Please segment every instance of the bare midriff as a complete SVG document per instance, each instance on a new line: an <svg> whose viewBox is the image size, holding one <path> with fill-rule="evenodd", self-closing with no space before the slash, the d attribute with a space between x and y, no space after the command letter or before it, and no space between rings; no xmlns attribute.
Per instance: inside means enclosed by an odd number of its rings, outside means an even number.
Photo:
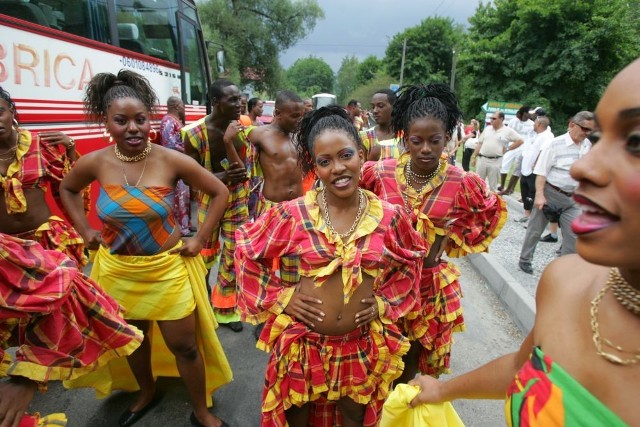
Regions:
<svg viewBox="0 0 640 427"><path fill-rule="evenodd" d="M4 192L0 190L0 232L7 234L17 234L37 229L49 219L51 212L45 200L45 194L42 188L23 189L27 208L26 212L9 214L6 207Z"/></svg>
<svg viewBox="0 0 640 427"><path fill-rule="evenodd" d="M425 257L423 261L423 265L425 268L429 268L437 266L440 262L435 260L436 255L441 242L444 236L436 235L434 242L431 247L428 254Z"/></svg>
<svg viewBox="0 0 640 427"><path fill-rule="evenodd" d="M346 305L344 302L344 297L343 284L340 269L333 274L319 287L315 287L312 279L304 277L302 277L299 285L299 292L303 294L315 297L322 301L322 304L311 304L326 313L322 321L315 321L313 330L324 335L344 335L354 330L358 327L355 321L355 315L359 312L370 307L370 304L362 304L361 299L369 297L373 297L373 277L363 273L363 281L357 288Z"/></svg>
<svg viewBox="0 0 640 427"><path fill-rule="evenodd" d="M280 202L294 199L302 195L302 177L299 166L297 162L297 158L286 158L276 165L266 165L262 166L265 179L264 186L262 191L265 198L273 202Z"/></svg>

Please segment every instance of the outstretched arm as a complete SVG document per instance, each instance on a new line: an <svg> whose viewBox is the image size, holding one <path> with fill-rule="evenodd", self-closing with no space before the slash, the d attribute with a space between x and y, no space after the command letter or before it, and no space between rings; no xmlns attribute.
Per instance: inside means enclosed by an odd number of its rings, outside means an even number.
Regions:
<svg viewBox="0 0 640 427"><path fill-rule="evenodd" d="M177 152L169 152L172 157L171 162L175 167L179 179L185 181L188 185L196 188L210 196L210 201L205 220L195 236L191 238L185 239L183 246L173 251L172 253L179 253L184 256L195 256L199 254L205 241L212 234L213 230L222 218L227 207L227 199L229 192L224 183L209 172L192 159Z"/></svg>
<svg viewBox="0 0 640 427"><path fill-rule="evenodd" d="M23 377L15 376L8 380L0 382L0 427L18 427L25 412L28 408L37 388L36 382Z"/></svg>
<svg viewBox="0 0 640 427"><path fill-rule="evenodd" d="M65 208L74 226L82 236L88 249L97 249L100 243L100 232L91 227L84 211L84 203L82 191L98 178L95 173L98 169L98 162L99 158L98 151L79 158L75 165L65 177L60 184L60 197Z"/></svg>
<svg viewBox="0 0 640 427"><path fill-rule="evenodd" d="M412 407L425 403L437 403L459 399L504 399L509 386L518 371L527 359L533 345L533 340L531 332L522 344L519 351L498 358L474 370L447 381L440 381L426 375L418 377L408 383L412 385L418 385L421 389L420 393L411 403Z"/></svg>

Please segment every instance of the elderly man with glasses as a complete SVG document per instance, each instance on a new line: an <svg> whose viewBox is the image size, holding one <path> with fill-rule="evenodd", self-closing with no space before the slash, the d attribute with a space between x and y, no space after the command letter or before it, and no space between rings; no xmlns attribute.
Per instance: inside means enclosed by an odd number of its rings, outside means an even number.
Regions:
<svg viewBox="0 0 640 427"><path fill-rule="evenodd" d="M587 138L595 127L595 118L593 113L588 111L580 111L570 121L567 133L556 138L543 148L533 171L536 176L535 186L536 190L533 208L529 221L520 256L519 266L522 271L529 274L533 274L532 261L536 246L544 229L551 218L558 218L562 233L561 255L575 253L576 237L571 228L571 223L581 212L572 197L573 193L577 186L577 182L570 176L569 171L573 163L586 154L591 147L591 143Z"/></svg>
<svg viewBox="0 0 640 427"><path fill-rule="evenodd" d="M476 166L476 158L477 162L476 173L482 178L486 180L491 190L496 192L498 186L502 161L502 157L506 152L517 149L524 143L523 137L514 130L504 125L504 113L500 111L495 111L490 119L492 125L486 127L480 136L472 158L472 166Z"/></svg>

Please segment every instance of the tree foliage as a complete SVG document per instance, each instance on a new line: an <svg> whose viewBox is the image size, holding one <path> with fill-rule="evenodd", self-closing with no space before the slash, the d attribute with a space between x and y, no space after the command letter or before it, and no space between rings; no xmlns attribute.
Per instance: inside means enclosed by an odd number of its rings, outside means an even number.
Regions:
<svg viewBox="0 0 640 427"><path fill-rule="evenodd" d="M311 56L296 60L292 66L287 71L286 75L288 88L295 91L302 97L309 97L316 93L325 92L330 93L333 91L334 79L334 74L330 66L322 59Z"/></svg>
<svg viewBox="0 0 640 427"><path fill-rule="evenodd" d="M488 99L519 102L544 106L555 120L557 129L562 129L570 116L581 110L593 110L604 89L615 73L640 55L640 22L638 18L639 2L624 0L558 0L551 2L533 2L521 0L495 0L494 2L479 6L471 18L468 39L458 62L458 75L463 108L467 113L476 114Z"/></svg>
<svg viewBox="0 0 640 427"><path fill-rule="evenodd" d="M373 93L380 89L389 88L390 84L396 81L394 78L386 74L380 72L376 74L364 84L360 85L352 92L348 95L347 99L356 99L360 101L363 108L365 109L369 109Z"/></svg>
<svg viewBox="0 0 640 427"><path fill-rule="evenodd" d="M461 40L463 33L462 27L455 24L451 18L437 17L430 17L423 20L419 25L407 29L393 37L386 50L385 64L389 75L395 78L399 81L401 72L403 42L406 37L407 42L403 78L403 84L416 83L449 82L453 55L453 51Z"/></svg>
<svg viewBox="0 0 640 427"><path fill-rule="evenodd" d="M353 55L351 56L345 56L342 61L341 66L336 76L336 80L335 84L337 99L337 103L344 105L349 101L348 96L358 85L357 78L357 74L360 66L358 59Z"/></svg>
<svg viewBox="0 0 640 427"><path fill-rule="evenodd" d="M282 85L282 68L279 63L278 55L280 51L288 49L300 40L314 28L317 20L324 17L324 13L315 0L208 0L198 4L199 13L204 27L207 40L222 44L227 56L226 68L228 68L230 76L239 78L241 85L252 83L256 90L272 93ZM217 49L211 48L212 52Z"/></svg>
<svg viewBox="0 0 640 427"><path fill-rule="evenodd" d="M374 78L383 68L383 62L374 55L370 55L363 60L359 65L357 72L357 81L358 85L364 85Z"/></svg>

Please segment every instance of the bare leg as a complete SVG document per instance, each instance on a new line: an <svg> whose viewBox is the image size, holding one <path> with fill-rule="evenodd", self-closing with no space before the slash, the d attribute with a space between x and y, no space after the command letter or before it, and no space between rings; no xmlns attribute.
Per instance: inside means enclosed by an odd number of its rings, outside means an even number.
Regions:
<svg viewBox="0 0 640 427"><path fill-rule="evenodd" d="M150 352L150 344L148 336L150 322L141 320L127 320L128 323L135 326L142 331L144 335L144 339L140 347L127 357L128 363L133 373L140 388L140 394L135 402L129 407L129 411L136 412L146 407L153 399L156 391L154 378L152 374Z"/></svg>
<svg viewBox="0 0 640 427"><path fill-rule="evenodd" d="M506 190L507 194L510 194L514 192L515 188L516 185L520 177L512 174L509 180L508 186Z"/></svg>
<svg viewBox="0 0 640 427"><path fill-rule="evenodd" d="M201 424L206 426L219 427L222 421L209 412L206 403L206 393L205 374L203 358L197 346L195 313L193 313L185 318L178 320L158 322L161 331L166 344L176 358L178 370L186 386L191 399L195 415Z"/></svg>
<svg viewBox="0 0 640 427"><path fill-rule="evenodd" d="M557 236L559 225L560 224L552 222L550 223L549 224L549 232L552 234Z"/></svg>
<svg viewBox="0 0 640 427"><path fill-rule="evenodd" d="M342 423L343 427L363 427L366 405L358 404L349 398L345 397L340 399L337 403L337 405L342 414Z"/></svg>
<svg viewBox="0 0 640 427"><path fill-rule="evenodd" d="M309 420L309 414L310 404L308 403L300 407L293 405L289 409L285 411L286 420L290 427L307 427Z"/></svg>
<svg viewBox="0 0 640 427"><path fill-rule="evenodd" d="M507 174L500 174L501 178L500 177L501 182L499 190L501 191L505 189L505 185L507 176Z"/></svg>
<svg viewBox="0 0 640 427"><path fill-rule="evenodd" d="M399 378L394 381L395 384L403 383L407 384L410 380L414 379L415 375L419 372L418 365L419 358L422 348L421 344L416 341L411 341L411 345L410 349L407 354L403 356L404 366L405 364L404 370L402 374Z"/></svg>

